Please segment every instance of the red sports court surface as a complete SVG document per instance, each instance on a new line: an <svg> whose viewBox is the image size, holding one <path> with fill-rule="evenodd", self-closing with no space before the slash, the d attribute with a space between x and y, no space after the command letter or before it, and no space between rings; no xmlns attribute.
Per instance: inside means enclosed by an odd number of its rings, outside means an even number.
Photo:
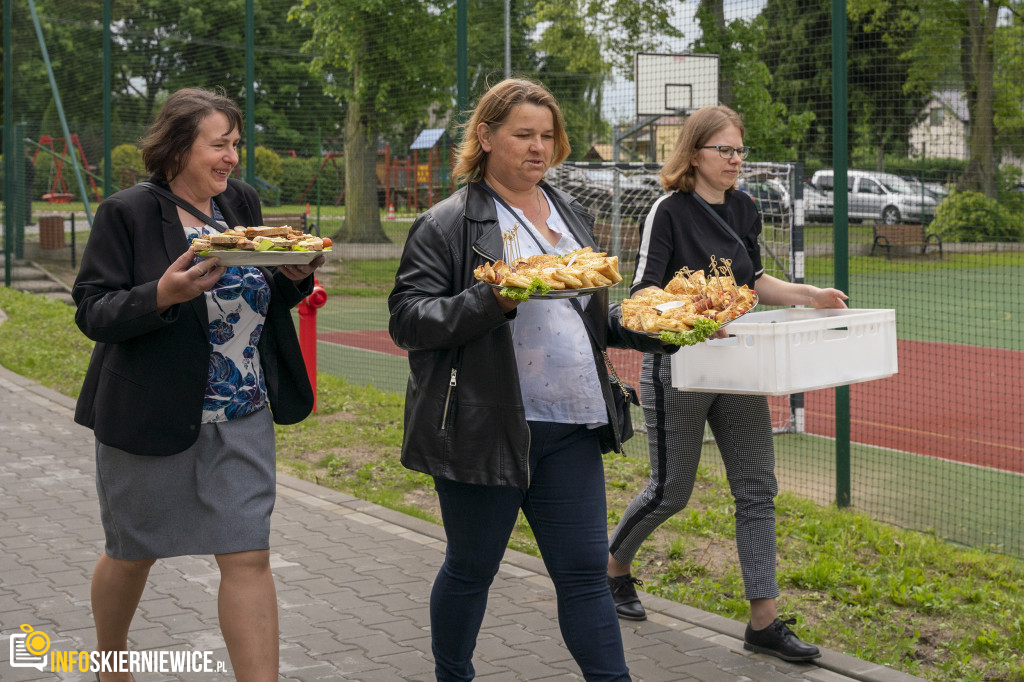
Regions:
<svg viewBox="0 0 1024 682"><path fill-rule="evenodd" d="M851 385L851 441L1024 474L1024 448L1014 437L1024 431L1024 353L983 347L916 341L898 341L899 373L891 378ZM805 394L805 432L834 437L834 389L825 389ZM319 341L398 356L407 355L393 344L386 330L319 333ZM640 353L611 348L610 355L621 377L629 383L638 387ZM786 413L786 398L772 399L773 409Z"/></svg>

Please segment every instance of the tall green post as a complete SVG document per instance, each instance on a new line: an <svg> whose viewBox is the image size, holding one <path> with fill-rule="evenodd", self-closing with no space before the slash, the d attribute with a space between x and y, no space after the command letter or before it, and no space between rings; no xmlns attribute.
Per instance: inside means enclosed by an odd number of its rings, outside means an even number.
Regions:
<svg viewBox="0 0 1024 682"><path fill-rule="evenodd" d="M846 0L832 0L832 66L833 82L832 95L834 206L834 273L835 287L849 294L848 211L848 142L847 41ZM836 456L836 502L838 507L848 507L851 501L850 414L849 385L835 388Z"/></svg>
<svg viewBox="0 0 1024 682"><path fill-rule="evenodd" d="M463 122L469 109L468 98L468 19L467 0L457 0L457 100L457 119L459 123Z"/></svg>
<svg viewBox="0 0 1024 682"><path fill-rule="evenodd" d="M255 184L255 95L254 40L255 25L254 18L254 0L245 0L245 65L246 85L245 146L246 152L245 181L251 185Z"/></svg>
<svg viewBox="0 0 1024 682"><path fill-rule="evenodd" d="M104 162L103 177L104 197L110 196L113 192L111 147L112 149L112 102L111 25L111 0L103 0L102 14L103 20L102 38L103 68L102 76L103 84L103 122Z"/></svg>
<svg viewBox="0 0 1024 682"><path fill-rule="evenodd" d="M5 286L10 287L11 283L12 248L13 234L11 217L13 213L10 206L10 199L13 195L14 187L14 164L16 160L10 152L15 134L14 127L11 123L13 119L13 101L12 88L8 86L13 82L13 69L11 28L13 16L12 0L3 0L3 58L4 80L3 107L4 120L3 131L3 148L5 152L3 156L5 209L4 218L4 272Z"/></svg>

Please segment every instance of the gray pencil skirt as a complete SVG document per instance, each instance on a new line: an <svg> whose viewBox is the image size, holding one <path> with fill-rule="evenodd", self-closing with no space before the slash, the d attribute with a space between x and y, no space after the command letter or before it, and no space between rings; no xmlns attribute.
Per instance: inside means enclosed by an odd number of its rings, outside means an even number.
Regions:
<svg viewBox="0 0 1024 682"><path fill-rule="evenodd" d="M96 481L102 521L106 539L105 553L112 558L127 560L161 558L184 555L221 554L269 548L270 517L276 500L275 437L271 411L265 408L254 414L230 421L202 424L198 441L185 451L169 456L139 456L96 442Z"/></svg>

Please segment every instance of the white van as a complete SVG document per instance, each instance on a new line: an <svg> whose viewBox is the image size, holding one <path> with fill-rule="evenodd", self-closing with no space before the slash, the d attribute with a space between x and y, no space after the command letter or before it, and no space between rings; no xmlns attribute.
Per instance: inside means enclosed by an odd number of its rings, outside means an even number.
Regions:
<svg viewBox="0 0 1024 682"><path fill-rule="evenodd" d="M916 192L906 181L894 174L855 170L849 170L847 182L848 190L848 215L850 219L858 220L873 219L889 225L904 222L929 222L934 217L937 200L927 193ZM833 170L823 170L813 173L811 184L826 195L829 203L833 203Z"/></svg>

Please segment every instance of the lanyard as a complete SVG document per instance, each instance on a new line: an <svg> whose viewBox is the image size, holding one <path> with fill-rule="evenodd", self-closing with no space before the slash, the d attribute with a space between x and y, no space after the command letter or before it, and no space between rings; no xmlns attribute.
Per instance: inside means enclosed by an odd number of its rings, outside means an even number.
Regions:
<svg viewBox="0 0 1024 682"><path fill-rule="evenodd" d="M588 332L595 343L598 343L597 338L596 331L593 327L593 322L584 312L582 307L576 297L572 297L567 299L581 317ZM484 181L480 181L481 186L489 192L511 215L514 219L518 221L518 215L497 192L488 186ZM531 229L527 229L527 231L537 244L543 253L549 253Z"/></svg>
<svg viewBox="0 0 1024 682"><path fill-rule="evenodd" d="M138 184L166 198L181 207L194 216L220 232L224 231L224 226L215 221L215 220L171 192L155 184L148 181L143 181Z"/></svg>
<svg viewBox="0 0 1024 682"><path fill-rule="evenodd" d="M691 193L695 199L731 236L739 242L742 247L746 250L747 246L728 223L695 191Z"/></svg>

